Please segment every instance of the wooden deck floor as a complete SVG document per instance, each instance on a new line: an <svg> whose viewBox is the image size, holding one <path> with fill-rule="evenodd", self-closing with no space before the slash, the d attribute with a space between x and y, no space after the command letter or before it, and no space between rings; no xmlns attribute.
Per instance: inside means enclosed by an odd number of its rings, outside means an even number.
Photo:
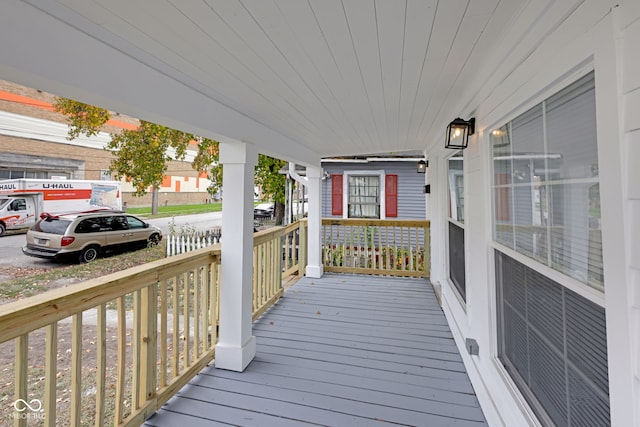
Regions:
<svg viewBox="0 0 640 427"><path fill-rule="evenodd" d="M482 426L486 423L443 314L427 280L351 275L326 274L322 279L302 279L288 291L278 304L253 325L258 347L256 358L242 374L208 367L146 422L147 426L205 426L218 425L273 426L328 425L334 426L383 425L444 426Z"/></svg>

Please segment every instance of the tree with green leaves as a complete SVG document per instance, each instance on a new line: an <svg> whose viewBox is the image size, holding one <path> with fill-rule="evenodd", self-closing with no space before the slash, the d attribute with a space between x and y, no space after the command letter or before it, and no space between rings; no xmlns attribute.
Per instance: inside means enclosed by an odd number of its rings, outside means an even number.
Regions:
<svg viewBox="0 0 640 427"><path fill-rule="evenodd" d="M112 136L105 149L113 154L109 170L115 173L118 179L125 178L130 179L139 196L146 194L148 186L153 187L152 200L152 213L156 215L158 206L158 191L166 174L169 160L184 160L190 141L199 141L198 153L191 166L200 172L206 172L213 185L209 190L213 195L221 186L221 172L218 163L218 142L145 121L140 121L140 126L134 130L124 130ZM57 98L53 109L67 116L69 127L69 139L73 139L82 134L89 136L96 135L102 126L108 122L110 115L108 110L65 98Z"/></svg>
<svg viewBox="0 0 640 427"><path fill-rule="evenodd" d="M285 161L261 154L258 157L258 163L255 169L255 183L259 186L266 197L274 202L275 206L274 212L277 224L282 224L284 213L284 208L286 184L286 176L278 172L288 163Z"/></svg>
<svg viewBox="0 0 640 427"><path fill-rule="evenodd" d="M66 98L56 97L54 105L55 110L65 115L69 124L68 139L72 140L83 134L88 137L95 136L103 125L107 123L110 118L110 114L108 110L86 104Z"/></svg>
<svg viewBox="0 0 640 427"><path fill-rule="evenodd" d="M202 173L206 173L207 177L210 181L210 185L207 190L210 195L213 196L221 190L222 182L222 168L219 164L219 142L209 139L199 138L198 152L192 163L192 167L196 170Z"/></svg>
<svg viewBox="0 0 640 427"><path fill-rule="evenodd" d="M184 159L190 141L198 141L198 152L192 163L193 169L206 174L211 183L208 191L212 196L220 190L222 183L222 169L219 165L219 142L200 137L163 126L140 120L140 126L134 130L124 130L116 134L112 134L111 140L105 148L113 154L109 170L115 173L118 179L125 178L130 179L139 196L146 194L148 186L153 188L152 213L157 213L158 201L158 191L166 174L169 161ZM74 139L81 135L92 136L97 134L110 118L110 114L108 110L65 98L57 97L54 106L55 110L67 116L69 127L69 140ZM279 172L288 162L260 154L255 171L255 183L261 187L264 196L275 203L276 222L281 225L284 213L286 177Z"/></svg>

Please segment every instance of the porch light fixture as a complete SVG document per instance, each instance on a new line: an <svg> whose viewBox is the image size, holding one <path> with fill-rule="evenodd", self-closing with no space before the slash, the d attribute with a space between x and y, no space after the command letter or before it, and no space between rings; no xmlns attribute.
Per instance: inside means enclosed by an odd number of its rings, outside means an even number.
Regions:
<svg viewBox="0 0 640 427"><path fill-rule="evenodd" d="M445 148L454 149L465 149L468 145L468 137L474 134L475 130L475 118L471 118L467 121L460 118L455 118L447 127Z"/></svg>
<svg viewBox="0 0 640 427"><path fill-rule="evenodd" d="M417 173L421 173L422 174L426 173L426 170L428 166L428 162L427 162L424 160L420 160L417 165Z"/></svg>

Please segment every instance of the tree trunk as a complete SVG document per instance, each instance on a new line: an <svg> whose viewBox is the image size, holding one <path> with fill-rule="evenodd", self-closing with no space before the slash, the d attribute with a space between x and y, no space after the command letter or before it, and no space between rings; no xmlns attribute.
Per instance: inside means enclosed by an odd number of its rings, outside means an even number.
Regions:
<svg viewBox="0 0 640 427"><path fill-rule="evenodd" d="M152 215L154 215L158 214L158 205L159 193L158 189L154 186L152 192Z"/></svg>
<svg viewBox="0 0 640 427"><path fill-rule="evenodd" d="M282 225L285 211L285 207L284 203L276 202L274 208L275 224L278 225Z"/></svg>

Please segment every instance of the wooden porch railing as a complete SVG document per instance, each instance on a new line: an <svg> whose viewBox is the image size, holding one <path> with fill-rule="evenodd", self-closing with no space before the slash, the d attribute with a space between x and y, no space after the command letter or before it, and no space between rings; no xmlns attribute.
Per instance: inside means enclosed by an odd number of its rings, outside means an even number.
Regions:
<svg viewBox="0 0 640 427"><path fill-rule="evenodd" d="M219 299L220 245L214 245L38 295L24 300L0 306L0 341L4 357L13 350L15 378L11 397L0 413L0 425L26 426L28 422L52 427L61 423L72 425L139 425L182 387L213 359L217 333ZM282 295L282 251L284 247L285 274L292 274L305 264L304 256L288 250L295 241L304 241L305 227L298 223L254 234L254 319L261 314ZM45 348L44 355L38 358L30 348ZM14 341L13 349L8 343Z"/></svg>
<svg viewBox="0 0 640 427"><path fill-rule="evenodd" d="M282 287L282 278L299 272L303 272L306 261L305 250L299 251L295 244L300 240L306 242L306 222L298 221L286 227L276 227L254 233L254 241L253 264L254 268L253 281L253 316L254 320L261 315L282 296L284 291ZM306 244L301 246L306 248Z"/></svg>
<svg viewBox="0 0 640 427"><path fill-rule="evenodd" d="M429 277L430 255L430 222L426 220L383 220L361 219L322 219L323 257L324 271L336 272L402 276Z"/></svg>
<svg viewBox="0 0 640 427"><path fill-rule="evenodd" d="M40 417L46 427L61 423L73 425L138 425L165 402L191 378L212 360L217 336L216 324L220 249L220 245L154 262L42 294L0 307L0 343L15 340L14 411L9 414L15 426L27 425L29 418ZM37 361L29 350L44 344L46 348L44 357Z"/></svg>

